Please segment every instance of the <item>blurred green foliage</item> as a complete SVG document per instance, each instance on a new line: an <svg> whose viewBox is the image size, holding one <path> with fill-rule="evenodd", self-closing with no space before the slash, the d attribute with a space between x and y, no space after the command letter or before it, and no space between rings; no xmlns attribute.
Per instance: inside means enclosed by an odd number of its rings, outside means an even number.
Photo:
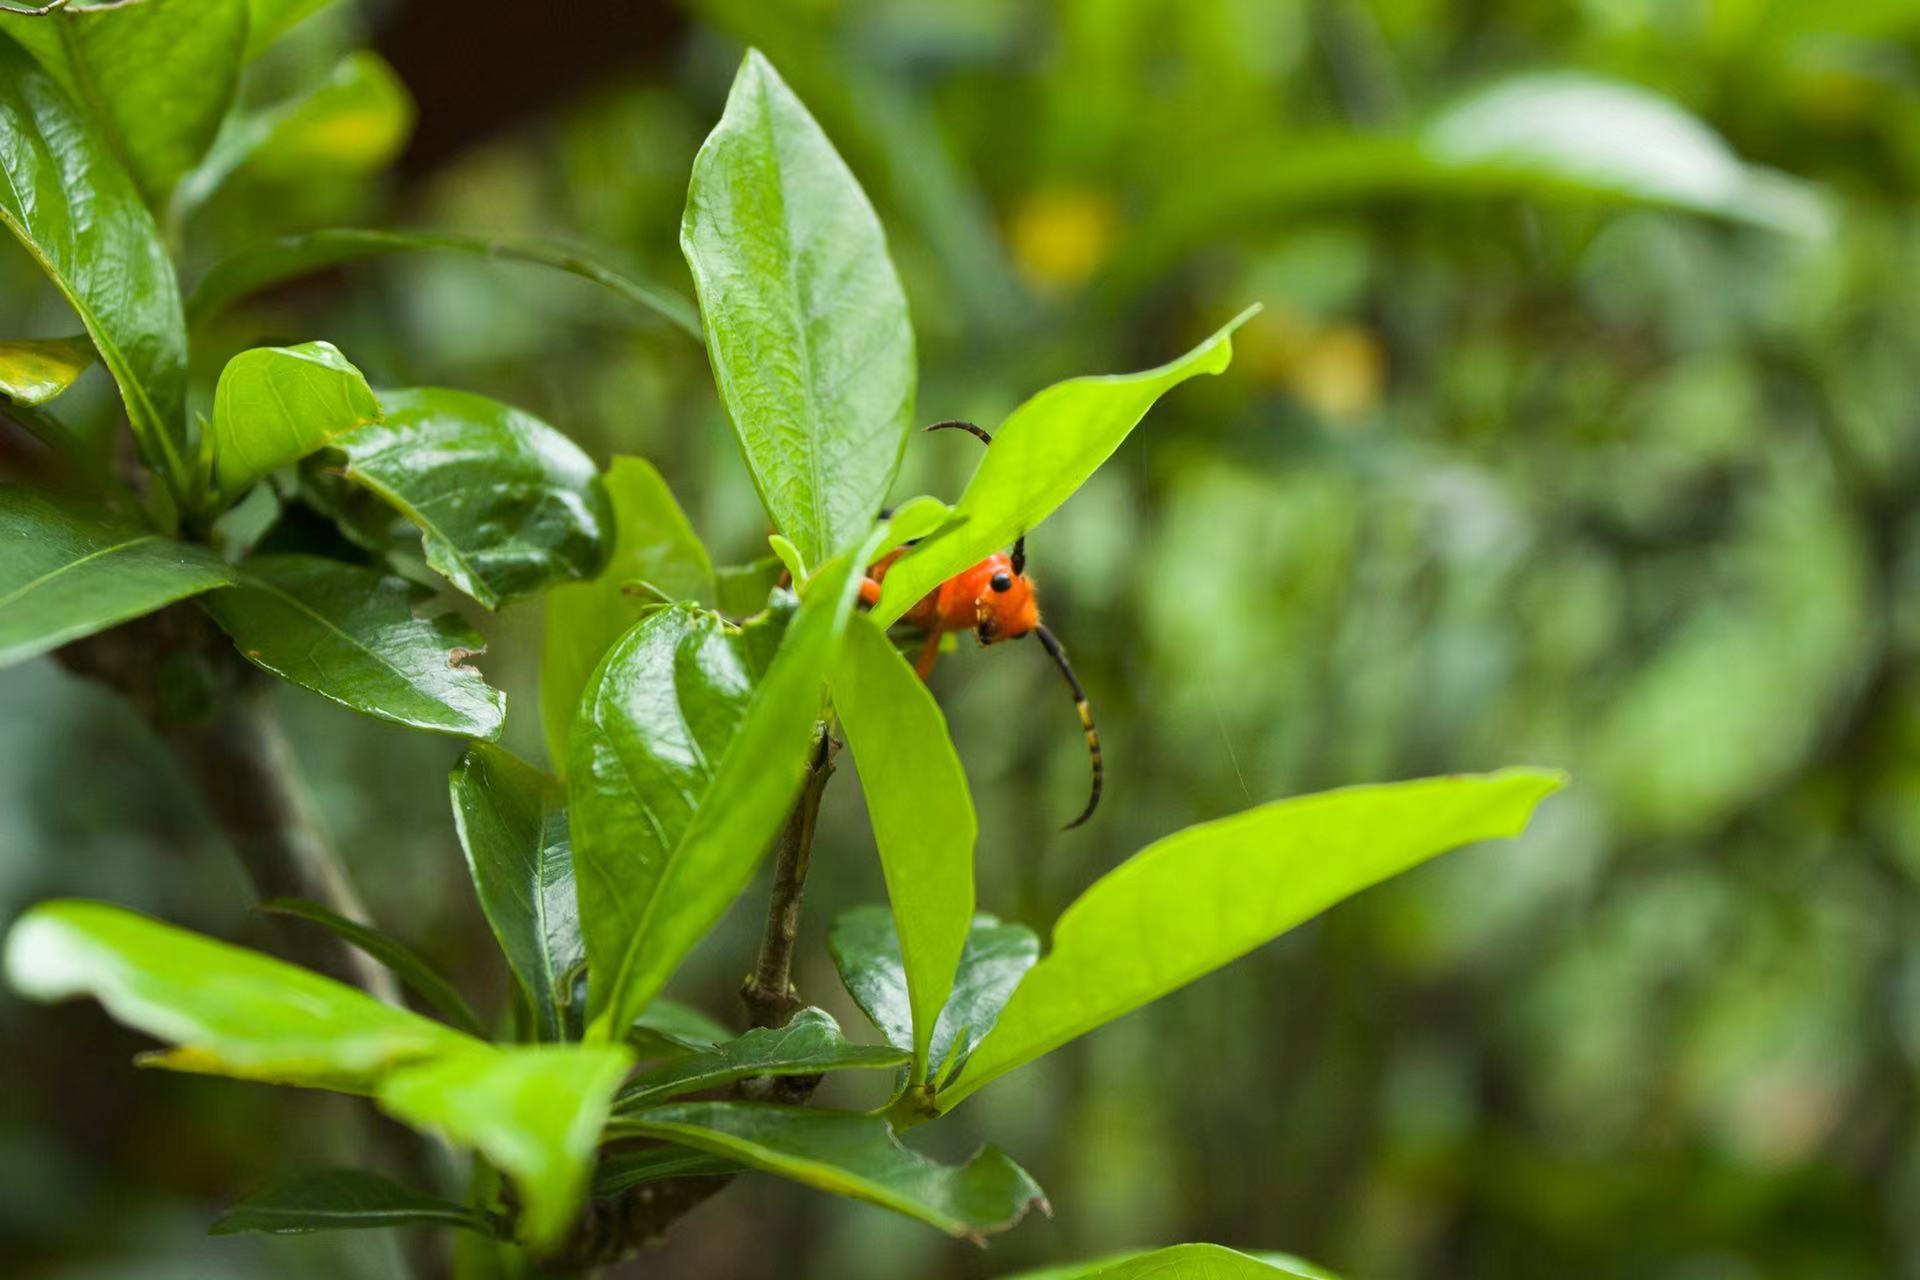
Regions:
<svg viewBox="0 0 1920 1280"><path fill-rule="evenodd" d="M338 163L325 184L246 170L178 228L194 269L256 237L352 222L575 239L680 286L677 232L688 169L745 41L764 48L832 134L879 206L921 336L919 416L996 420L1055 377L1153 365L1255 299L1231 374L1181 388L1099 476L1029 540L1045 607L1090 692L1108 750L1108 805L1087 829L1052 834L1085 785L1081 736L1041 654L1022 646L950 657L933 680L979 800L981 909L1039 926L1120 855L1184 824L1299 790L1523 761L1569 768L1577 781L1522 841L1458 855L1367 895L1189 991L1072 1046L956 1111L943 1158L965 1156L967 1130L1015 1149L1060 1209L979 1251L773 1181L739 1186L693 1215L633 1276L974 1277L1182 1239L1297 1252L1354 1277L1920 1277L1920 666L1920 415L1915 411L1920 263L1920 6L1859 0L1586 0L1582 3L1214 0L701 0L653 22L668 35L426 169ZM138 1042L86 1008L33 1009L5 1000L0 1231L16 1274L53 1277L388 1276L390 1242L201 1239L227 1190L346 1156L352 1104L124 1069ZM450 256L361 263L235 306L195 348L197 399L241 346L328 336L378 385L460 385L525 407L605 459L636 452L658 466L721 564L763 555L765 528L695 342L567 276ZM263 941L231 862L160 751L108 696L37 662L0 679L0 913L52 894L100 895L226 936ZM376 913L489 1005L507 982L466 884L443 782L458 747L281 693L321 809ZM1562 181L1438 165L1433 122L1463 96L1530 72L1577 72L1660 94L1713 132L1640 128L1618 99L1571 127L1576 153L1642 161L1695 195L1719 138L1747 163L1701 198L1578 195ZM261 109L324 84L341 55L392 16L372 6L312 18L249 72L241 99ZM853 785L831 791L808 899L808 931L883 890ZM509 746L538 760L537 607L488 617L487 673L510 693ZM673 994L728 1016L758 907L751 893ZM54 338L75 325L20 253L0 253L0 333ZM916 437L897 491L956 495L978 445ZM101 440L115 423L112 387L95 368L61 406ZM799 989L856 1027L821 946L808 946ZM462 5L462 34L483 45L510 5ZM1497 128L1550 127L1536 102L1508 97ZM9 433L0 466L29 471L39 454ZM459 108L422 97L422 124Z"/></svg>

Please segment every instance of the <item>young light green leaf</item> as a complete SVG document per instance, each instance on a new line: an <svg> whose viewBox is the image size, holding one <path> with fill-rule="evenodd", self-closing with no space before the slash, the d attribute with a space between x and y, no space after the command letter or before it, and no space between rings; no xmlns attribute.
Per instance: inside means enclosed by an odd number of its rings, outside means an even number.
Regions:
<svg viewBox="0 0 1920 1280"><path fill-rule="evenodd" d="M185 448L186 339L176 275L158 229L131 182L66 94L24 51L0 39L0 167L10 179L0 185L0 219L74 308L121 392L143 459L181 493L186 485Z"/></svg>
<svg viewBox="0 0 1920 1280"><path fill-rule="evenodd" d="M411 252L443 252L550 267L594 282L698 339L700 333L699 318L691 302L668 288L634 279L567 247L533 240L426 231L394 231L336 228L277 238L245 249L215 265L197 284L187 304L187 316L197 326L240 297L302 274L366 258Z"/></svg>
<svg viewBox="0 0 1920 1280"><path fill-rule="evenodd" d="M395 1071L380 1083L377 1096L383 1108L408 1124L440 1132L459 1145L473 1147L517 1182L523 1205L517 1236L536 1250L553 1246L564 1236L588 1188L595 1151L609 1111L612 1092L632 1064L632 1052L621 1046L550 1046L482 1048Z"/></svg>
<svg viewBox="0 0 1920 1280"><path fill-rule="evenodd" d="M481 743L470 746L449 776L456 826L480 904L509 965L526 994L543 1041L564 1039L565 1011L572 998L567 977L584 962L563 791L556 782L497 746Z"/></svg>
<svg viewBox="0 0 1920 1280"><path fill-rule="evenodd" d="M616 1152L603 1157L594 1175L591 1194L595 1199L616 1196L643 1184L668 1178L724 1176L736 1173L744 1167L729 1158L661 1143L643 1150Z"/></svg>
<svg viewBox="0 0 1920 1280"><path fill-rule="evenodd" d="M1023 1272L1004 1280L1273 1280L1277 1277L1300 1277L1304 1280L1339 1280L1329 1272L1303 1264L1287 1255L1252 1255L1210 1244L1185 1244L1149 1252L1128 1252L1093 1261Z"/></svg>
<svg viewBox="0 0 1920 1280"><path fill-rule="evenodd" d="M96 361L97 352L90 338L82 335L74 337L0 342L0 398L17 405L35 406L49 402L65 392Z"/></svg>
<svg viewBox="0 0 1920 1280"><path fill-rule="evenodd" d="M61 900L41 904L21 916L7 936L7 977L18 994L44 1003L85 994L95 996L117 1020L178 1047L146 1061L178 1070L364 1093L393 1065L481 1045L465 1035L318 974L96 901Z"/></svg>
<svg viewBox="0 0 1920 1280"><path fill-rule="evenodd" d="M935 1101L942 1112L1001 1075L1112 1019L1194 981L1353 894L1453 848L1522 831L1536 804L1564 784L1563 775L1541 770L1511 769L1485 775L1457 775L1394 784L1353 787L1266 804L1233 816L1187 828L1150 845L1098 880L1062 913L1055 925L1050 953L1030 971L958 1077Z"/></svg>
<svg viewBox="0 0 1920 1280"><path fill-rule="evenodd" d="M616 1121L617 1131L659 1138L732 1158L743 1164L836 1194L864 1200L924 1221L951 1235L975 1239L1014 1226L1032 1205L1048 1211L1042 1191L1028 1174L997 1148L987 1147L963 1165L941 1165L901 1145L884 1119L875 1116L746 1102L686 1102L651 1107Z"/></svg>
<svg viewBox="0 0 1920 1280"><path fill-rule="evenodd" d="M1222 373L1232 358L1231 334L1260 308L1251 306L1191 351L1162 367L1135 374L1077 378L1048 387L1024 403L1000 426L944 528L919 543L888 570L882 595L871 616L879 626L889 626L938 584L1037 527L1108 459L1160 397L1192 376Z"/></svg>
<svg viewBox="0 0 1920 1280"><path fill-rule="evenodd" d="M260 1233L283 1235L335 1230L373 1229L417 1225L448 1226L493 1235L492 1224L471 1207L407 1188L379 1174L362 1170L334 1170L298 1174L260 1190L233 1207L209 1228L209 1235Z"/></svg>
<svg viewBox="0 0 1920 1280"><path fill-rule="evenodd" d="M554 587L545 597L545 625L541 671L541 710L550 758L564 769L568 740L585 684L607 649L640 618L651 602L629 589L633 582L647 582L674 600L689 599L712 604L717 594L712 567L706 551L659 473L644 458L616 456L603 480L612 511L613 549L595 581Z"/></svg>
<svg viewBox="0 0 1920 1280"><path fill-rule="evenodd" d="M973 857L977 826L966 779L938 704L880 627L867 617L854 618L830 685L833 701L858 771L887 887L911 1008L913 1063L909 1084L918 1084L938 1062L928 1060L936 1023L948 998L974 913Z"/></svg>
<svg viewBox="0 0 1920 1280"><path fill-rule="evenodd" d="M872 524L900 466L913 410L915 367L911 319L878 219L857 181L806 109L759 52L749 50L733 83L724 114L695 159L680 241L693 275L714 377L772 524L815 566L852 545Z"/></svg>
<svg viewBox="0 0 1920 1280"><path fill-rule="evenodd" d="M370 926L352 920L316 902L299 898L284 897L266 900L256 905L257 910L304 920L318 926L363 951L393 972L407 988L424 1000L452 1026L477 1038L484 1038L487 1032L469 1006L453 987L425 958L402 942Z"/></svg>
<svg viewBox="0 0 1920 1280"><path fill-rule="evenodd" d="M346 479L371 491L420 529L427 563L461 591L491 609L539 591L550 583L591 577L603 563L611 533L612 513L593 461L563 434L527 413L481 395L437 388L382 390L380 421L329 439L327 453L311 465L338 467Z"/></svg>
<svg viewBox="0 0 1920 1280"><path fill-rule="evenodd" d="M908 1052L886 1045L864 1045L847 1042L831 1015L815 1007L798 1010L784 1027L755 1029L710 1050L677 1057L633 1079L619 1092L614 1110L625 1113L654 1102L756 1076L816 1075L839 1070L899 1067L910 1059Z"/></svg>
<svg viewBox="0 0 1920 1280"><path fill-rule="evenodd" d="M99 134L134 177L151 208L161 208L177 180L206 153L235 94L246 38L248 0L124 0L113 4L70 5L39 19L0 12L0 30L30 51L73 101L86 107Z"/></svg>
<svg viewBox="0 0 1920 1280"><path fill-rule="evenodd" d="M382 407L359 370L328 342L310 342L291 347L249 349L233 357L222 370L215 391L213 419L213 474L218 497L230 502L267 474L310 454L338 436L379 420Z"/></svg>
<svg viewBox="0 0 1920 1280"><path fill-rule="evenodd" d="M952 987L933 1029L924 1076L935 1087L951 1076L989 1031L1017 985L1039 957L1039 941L1026 926L1000 923L994 916L982 913L973 916ZM852 997L890 1044L913 1048L915 1026L905 966L893 917L881 907L859 907L840 914L829 934L829 946L843 982ZM907 1109L920 1108L925 1095L908 1099Z"/></svg>
<svg viewBox="0 0 1920 1280"><path fill-rule="evenodd" d="M236 586L207 600L205 607L249 661L272 673L361 713L421 729L488 740L498 737L504 719L504 698L467 661L485 650L483 638L454 613L429 619L416 616L413 608L429 593L396 577L318 556L256 556L240 570Z"/></svg>
<svg viewBox="0 0 1920 1280"><path fill-rule="evenodd" d="M0 560L0 668L24 660L185 597L229 585L235 575L212 551L128 524L101 508L24 486L0 485L0 542L8 551Z"/></svg>

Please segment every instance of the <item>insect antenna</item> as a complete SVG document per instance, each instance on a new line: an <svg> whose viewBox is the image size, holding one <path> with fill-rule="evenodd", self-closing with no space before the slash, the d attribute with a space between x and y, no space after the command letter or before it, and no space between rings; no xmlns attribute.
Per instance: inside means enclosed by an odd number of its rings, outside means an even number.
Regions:
<svg viewBox="0 0 1920 1280"><path fill-rule="evenodd" d="M929 432L945 429L957 429L965 431L974 436L987 446L992 444L992 436L986 430L969 421L955 419L938 421L928 425L922 430Z"/></svg>
<svg viewBox="0 0 1920 1280"><path fill-rule="evenodd" d="M1034 627L1034 632L1063 675L1072 693L1088 746L1091 768L1091 794L1083 811L1062 829L1069 830L1079 826L1092 816L1101 798L1103 782L1103 763L1098 735L1083 688L1077 678L1060 643L1047 627L1041 625Z"/></svg>

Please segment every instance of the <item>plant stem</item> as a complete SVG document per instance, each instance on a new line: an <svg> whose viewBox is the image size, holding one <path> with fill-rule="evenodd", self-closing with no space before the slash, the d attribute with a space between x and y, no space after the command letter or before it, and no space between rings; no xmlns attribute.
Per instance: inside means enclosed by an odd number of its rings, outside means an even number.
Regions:
<svg viewBox="0 0 1920 1280"><path fill-rule="evenodd" d="M826 725L822 723L805 782L777 843L775 875L765 928L754 973L743 988L742 997L757 1028L781 1027L802 1004L791 982L792 959L797 942L806 881L819 810L825 787L833 772L833 756L838 746Z"/></svg>

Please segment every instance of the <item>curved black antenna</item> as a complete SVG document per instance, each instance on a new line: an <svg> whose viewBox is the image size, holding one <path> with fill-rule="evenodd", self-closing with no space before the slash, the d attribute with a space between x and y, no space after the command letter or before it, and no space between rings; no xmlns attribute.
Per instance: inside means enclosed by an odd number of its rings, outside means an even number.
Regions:
<svg viewBox="0 0 1920 1280"><path fill-rule="evenodd" d="M946 429L957 429L965 431L978 439L984 444L990 446L992 442L992 436L986 430L971 422L963 420L952 419L934 422L923 428L926 433Z"/></svg>
<svg viewBox="0 0 1920 1280"><path fill-rule="evenodd" d="M1095 811L1101 798L1103 783L1103 761L1098 735L1084 691L1073 670L1059 641L1044 625L1037 625L1034 632L1065 678L1073 695L1089 751L1092 777L1090 798L1082 812L1062 829L1070 830L1085 823Z"/></svg>

